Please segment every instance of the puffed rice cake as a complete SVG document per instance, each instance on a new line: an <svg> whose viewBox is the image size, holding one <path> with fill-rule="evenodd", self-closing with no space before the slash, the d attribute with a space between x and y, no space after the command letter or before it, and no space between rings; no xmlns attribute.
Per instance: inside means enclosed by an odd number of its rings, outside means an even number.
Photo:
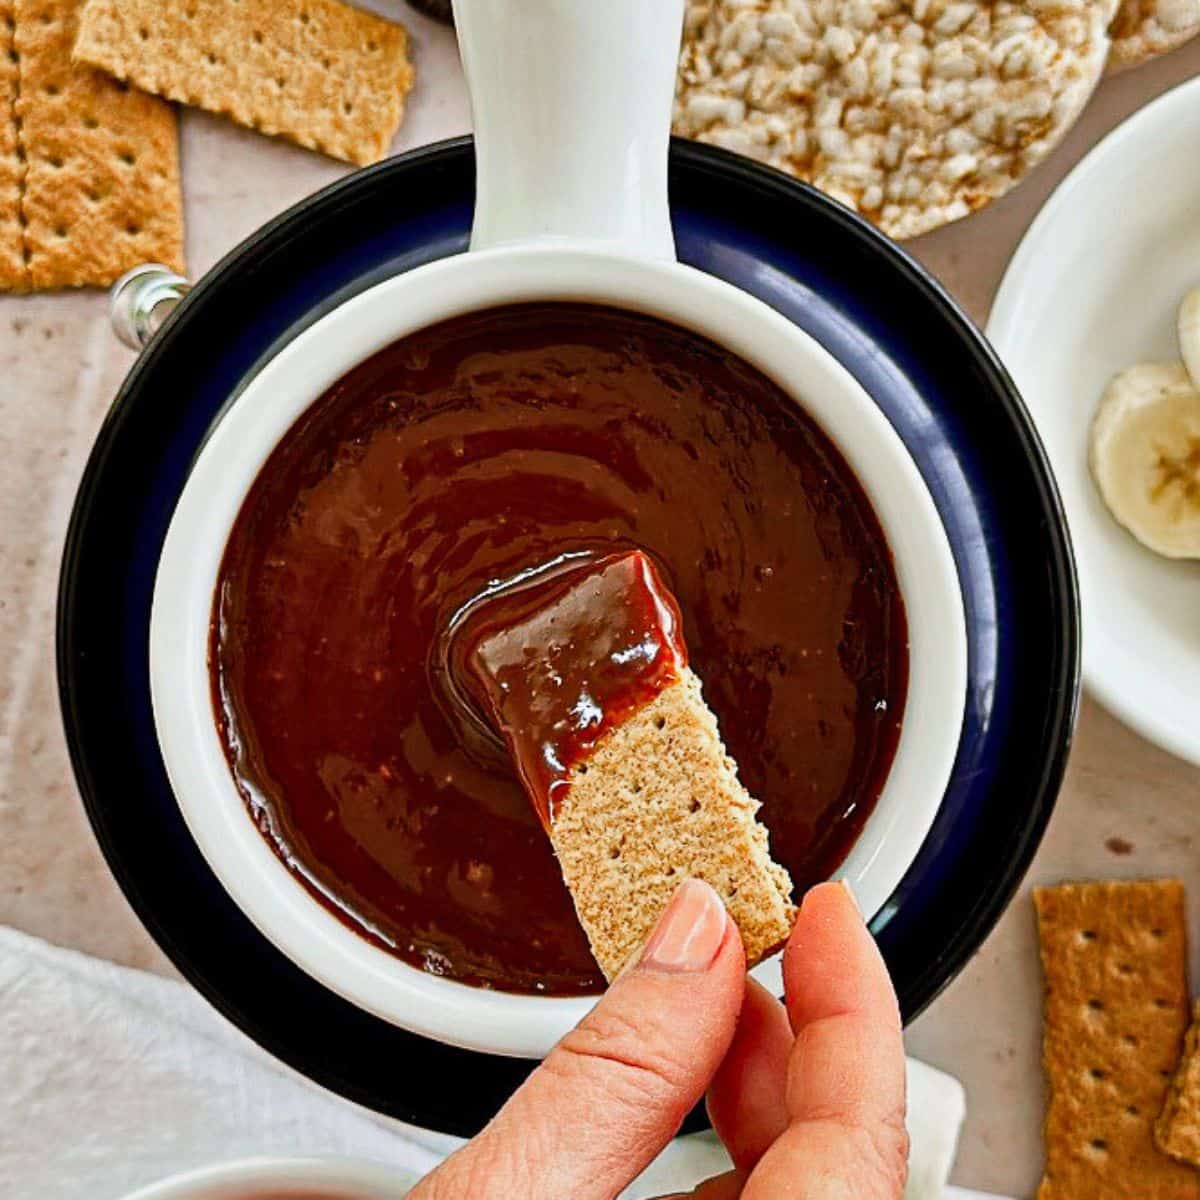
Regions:
<svg viewBox="0 0 1200 1200"><path fill-rule="evenodd" d="M1121 0L1117 15L1110 28L1112 47L1107 68L1110 74L1136 66L1180 47L1200 33L1200 0Z"/></svg>
<svg viewBox="0 0 1200 1200"><path fill-rule="evenodd" d="M893 238L911 238L965 216L1006 193L1049 153L1075 121L1104 71L1116 0L712 0L688 0L674 118L675 133L746 154L804 179L866 216Z"/></svg>

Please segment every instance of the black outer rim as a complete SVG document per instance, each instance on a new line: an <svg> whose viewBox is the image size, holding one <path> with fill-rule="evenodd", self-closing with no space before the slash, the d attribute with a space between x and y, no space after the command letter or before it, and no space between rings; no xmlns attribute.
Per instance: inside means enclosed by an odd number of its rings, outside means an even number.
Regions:
<svg viewBox="0 0 1200 1200"><path fill-rule="evenodd" d="M990 933L1019 886L1042 839L1065 772L1078 711L1081 667L1079 589L1066 517L1049 462L1022 397L990 343L927 270L858 215L803 182L722 149L674 139L671 156L697 173L744 179L756 189L794 197L799 194L821 205L830 219L873 243L875 250L919 290L957 332L1007 408L1025 453L1037 472L1040 503L1055 519L1045 531L1052 546L1048 566L1054 586L1063 597L1058 633L1063 649L1060 677L1051 687L1055 699L1046 735L1056 749L1044 764L1036 794L1028 801L1028 816L1014 841L998 883L960 916L957 935L942 946L907 996L904 1021L913 1020L949 984ZM188 336L189 315L210 289L244 267L246 258L269 250L287 228L372 187L379 174L455 157L472 144L471 137L459 137L425 146L350 175L313 194L265 224L217 262L175 310L125 378L100 429L81 478L66 535L57 597L56 664L64 731L73 770L94 835L112 874L140 921L181 974L229 1020L284 1061L292 1061L270 1030L248 1019L217 992L145 900L107 832L104 815L78 733L83 717L75 707L71 679L71 628L81 531L113 442L124 424L127 397L137 389L141 377L181 338ZM372 1100L324 1065L309 1064L303 1068L319 1084L370 1107Z"/></svg>

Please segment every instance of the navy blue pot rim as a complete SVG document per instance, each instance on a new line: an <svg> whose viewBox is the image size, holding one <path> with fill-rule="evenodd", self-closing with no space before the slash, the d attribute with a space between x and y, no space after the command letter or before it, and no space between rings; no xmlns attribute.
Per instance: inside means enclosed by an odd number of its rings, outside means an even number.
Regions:
<svg viewBox="0 0 1200 1200"><path fill-rule="evenodd" d="M465 1135L475 1132L528 1072L530 1063L452 1049L395 1029L353 1007L301 973L250 925L207 870L169 794L154 737L146 683L145 622L161 538L191 461L225 403L278 344L346 296L395 271L464 248L472 182L470 138L430 145L353 174L313 195L251 235L207 274L135 363L101 429L79 488L64 551L58 606L58 676L68 748L89 818L112 872L144 925L178 968L220 1011L273 1054L327 1087L369 1107L426 1126ZM1064 773L1078 704L1080 664L1078 590L1066 521L1047 460L1021 398L986 340L923 267L863 220L805 184L716 148L678 142L672 145L672 187L681 259L739 281L820 338L872 391L904 393L889 415L917 457L954 444L967 467L926 477L949 526L971 508L976 526L952 534L970 614L986 635L972 641L973 683L959 761L948 793L967 798L939 824L874 929L896 979L906 1020L920 1012L968 961L1011 899L1041 839ZM396 251L385 226L360 228L345 215L381 210L385 195L413 229L416 249ZM959 385L977 388L979 411L933 412L938 429L928 434L924 395L956 397ZM311 269L298 262L297 245L320 236L329 254ZM812 247L814 235L844 257L833 270ZM304 288L270 290L279 275L304 276ZM857 311L864 279L879 309ZM1009 811L984 794L987 781L993 792L1007 791ZM203 339L223 322L231 327L217 345ZM231 328L244 307L247 329Z"/></svg>

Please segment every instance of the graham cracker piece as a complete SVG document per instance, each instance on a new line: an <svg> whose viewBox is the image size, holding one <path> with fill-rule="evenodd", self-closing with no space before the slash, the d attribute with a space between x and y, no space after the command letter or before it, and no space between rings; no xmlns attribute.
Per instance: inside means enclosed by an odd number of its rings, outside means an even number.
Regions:
<svg viewBox="0 0 1200 1200"><path fill-rule="evenodd" d="M1192 1022L1186 1036L1182 1058L1171 1082L1166 1102L1155 1126L1155 1140L1160 1149L1175 1158L1194 1167L1200 1167L1200 1000L1194 1005Z"/></svg>
<svg viewBox="0 0 1200 1200"><path fill-rule="evenodd" d="M161 261L182 271L182 215L175 116L169 104L132 90L91 69L72 64L69 56L76 28L77 0L15 0L13 44L17 62L16 135L24 169L20 205L28 277L21 285L38 289L85 285L108 285L131 266L150 260Z"/></svg>
<svg viewBox="0 0 1200 1200"><path fill-rule="evenodd" d="M574 770L551 829L552 842L595 957L610 981L645 940L679 883L692 876L714 886L740 930L751 965L786 941L795 915L790 876L770 858L767 830L755 819L759 805L738 781L736 766L724 749L715 718L703 699L700 680L686 667L679 678L597 743L588 759Z"/></svg>
<svg viewBox="0 0 1200 1200"><path fill-rule="evenodd" d="M1046 1165L1037 1200L1194 1200L1200 1196L1200 1175L1167 1157L1155 1146L1152 1131L1178 1060L1188 1018L1184 892L1179 881L1153 881L1068 884L1034 889L1045 981L1044 1063L1049 1091L1045 1125Z"/></svg>
<svg viewBox="0 0 1200 1200"><path fill-rule="evenodd" d="M412 86L413 72L407 57L407 34L402 26L335 0L179 0L91 0L83 10L75 57L158 95L227 116L244 125L355 164L369 164L384 157L403 115L405 96Z"/></svg>
<svg viewBox="0 0 1200 1200"><path fill-rule="evenodd" d="M1200 33L1200 0L1122 0L1110 30L1112 45L1108 65L1109 74L1137 66L1182 46Z"/></svg>
<svg viewBox="0 0 1200 1200"><path fill-rule="evenodd" d="M24 290L28 288L28 273L24 259L24 242L21 224L21 195L24 166L19 153L15 106L18 87L17 61L14 48L15 20L13 0L0 0L0 290Z"/></svg>

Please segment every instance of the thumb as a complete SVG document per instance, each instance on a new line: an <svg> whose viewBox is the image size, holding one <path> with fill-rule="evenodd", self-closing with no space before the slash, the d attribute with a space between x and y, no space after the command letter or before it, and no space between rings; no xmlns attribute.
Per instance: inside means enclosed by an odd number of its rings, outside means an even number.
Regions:
<svg viewBox="0 0 1200 1200"><path fill-rule="evenodd" d="M412 1200L512 1200L513 1196L535 1200L609 1200L634 1179L673 1136L690 1108L698 1101L731 1042L742 997L745 963L741 940L718 895L704 882L689 879L678 888L642 951L591 1012L553 1050L480 1135L443 1164L412 1193Z"/></svg>

